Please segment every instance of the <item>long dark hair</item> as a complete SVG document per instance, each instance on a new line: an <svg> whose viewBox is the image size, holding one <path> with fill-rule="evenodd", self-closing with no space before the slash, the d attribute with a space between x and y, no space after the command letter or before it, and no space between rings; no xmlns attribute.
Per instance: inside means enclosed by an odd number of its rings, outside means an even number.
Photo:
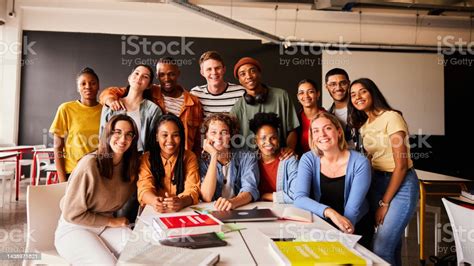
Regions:
<svg viewBox="0 0 474 266"><path fill-rule="evenodd" d="M155 186L162 188L162 180L165 176L164 168L161 157L161 148L157 140L158 130L161 125L166 122L172 122L176 124L179 130L180 142L177 159L175 164L174 171L174 177L172 180L172 184L176 186L176 194L178 195L184 191L184 182L185 184L184 175L184 163L185 141L186 140L185 135L184 127L180 119L176 115L172 114L165 114L160 117L154 126L150 138L148 138L148 143L147 147L150 147L149 151L150 151L149 161L151 166L151 171L155 180Z"/></svg>
<svg viewBox="0 0 474 266"><path fill-rule="evenodd" d="M370 106L371 110L378 112L383 111L393 111L397 112L401 115L403 114L400 111L392 108L387 101L375 83L371 79L367 78L361 78L356 80L351 83L350 90L354 84L360 84L368 91L371 96L372 100L372 106ZM348 123L350 127L358 129L366 122L368 118L367 114L363 111L357 110L353 105L351 100L349 100L348 107L348 117L349 115Z"/></svg>
<svg viewBox="0 0 474 266"><path fill-rule="evenodd" d="M100 138L97 154L97 161L100 174L104 177L110 179L113 175L113 151L110 145L110 140L112 136L115 126L118 121L125 121L129 122L133 129L134 137L130 146L123 156L121 174L123 182L128 182L136 180L139 167L139 154L137 148L138 134L138 130L136 125L132 118L124 114L119 114L111 117L105 126L105 128Z"/></svg>
<svg viewBox="0 0 474 266"><path fill-rule="evenodd" d="M143 98L148 100L153 101L152 96L151 86L153 85L154 77L154 71L152 67L148 65L142 64L139 64L135 65L131 72L131 74L139 67L144 67L149 70L150 74L150 80L148 85L148 89L146 89L143 93ZM130 85L127 85L126 88L124 95L121 97L126 97L128 94L130 89Z"/></svg>

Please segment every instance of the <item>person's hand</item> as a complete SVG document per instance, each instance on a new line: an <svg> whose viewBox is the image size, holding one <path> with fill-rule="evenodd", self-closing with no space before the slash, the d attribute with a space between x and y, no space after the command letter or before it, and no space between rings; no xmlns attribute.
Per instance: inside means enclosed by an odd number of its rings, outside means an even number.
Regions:
<svg viewBox="0 0 474 266"><path fill-rule="evenodd" d="M384 219L388 211L389 207L387 206L379 206L376 211L375 216L375 226L383 225Z"/></svg>
<svg viewBox="0 0 474 266"><path fill-rule="evenodd" d="M333 223L343 232L345 233L352 234L354 233L354 227L350 221L350 220L345 217L341 215L333 209L329 208L327 208L324 212L324 216L330 218Z"/></svg>
<svg viewBox="0 0 474 266"><path fill-rule="evenodd" d="M127 218L125 217L116 217L118 218L111 217L107 225L109 227L114 227L112 228L128 226L129 222Z"/></svg>
<svg viewBox="0 0 474 266"><path fill-rule="evenodd" d="M152 203L150 204L154 209L157 212L161 213L165 213L167 209L166 208L163 203L164 198L162 197L156 197Z"/></svg>
<svg viewBox="0 0 474 266"><path fill-rule="evenodd" d="M184 203L183 199L177 196L175 196L169 197L167 193L165 193L166 197L163 200L163 204L166 209L166 212L176 212L184 208Z"/></svg>
<svg viewBox="0 0 474 266"><path fill-rule="evenodd" d="M221 197L217 199L214 204L215 209L221 211L227 211L232 209L233 207L233 205L231 201L225 198Z"/></svg>
<svg viewBox="0 0 474 266"><path fill-rule="evenodd" d="M212 156L213 156L217 155L218 151L214 148L213 143L213 142L208 139L204 139L203 144L203 150L208 153Z"/></svg>
<svg viewBox="0 0 474 266"><path fill-rule="evenodd" d="M273 193L265 193L261 196L261 200L266 201L273 201Z"/></svg>
<svg viewBox="0 0 474 266"><path fill-rule="evenodd" d="M279 158L280 161L283 160L287 159L294 155L295 155L295 151L291 148L287 147L284 147L283 149L282 147Z"/></svg>
<svg viewBox="0 0 474 266"><path fill-rule="evenodd" d="M126 108L124 104L121 99L118 99L116 100L112 98L108 98L105 102L105 103L111 110L116 111L122 110L126 110Z"/></svg>

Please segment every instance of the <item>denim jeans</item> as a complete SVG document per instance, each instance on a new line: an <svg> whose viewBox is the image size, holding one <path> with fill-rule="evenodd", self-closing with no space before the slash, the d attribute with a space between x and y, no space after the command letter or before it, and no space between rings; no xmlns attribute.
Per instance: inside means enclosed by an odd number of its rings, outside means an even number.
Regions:
<svg viewBox="0 0 474 266"><path fill-rule="evenodd" d="M392 265L401 265L401 241L402 235L414 212L419 198L419 188L418 179L415 171L412 167L407 172L404 180L390 203L389 208L382 225L379 225L373 239L373 252L385 260ZM375 171L372 177L372 186L370 190L370 194L371 210L375 211L378 207L378 202L383 196L389 184L392 174L388 172L381 172Z"/></svg>

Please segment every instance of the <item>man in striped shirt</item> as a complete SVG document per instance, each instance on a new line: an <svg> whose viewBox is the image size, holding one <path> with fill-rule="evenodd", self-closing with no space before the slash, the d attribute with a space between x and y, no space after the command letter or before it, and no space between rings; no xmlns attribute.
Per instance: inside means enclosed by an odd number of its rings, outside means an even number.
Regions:
<svg viewBox="0 0 474 266"><path fill-rule="evenodd" d="M226 68L220 54L215 51L207 51L201 55L199 62L200 66L200 74L206 79L207 84L192 88L190 92L197 97L198 97L203 107L205 117L213 113L229 113L236 101L240 99L246 90L241 86L224 81L224 75L226 71Z"/></svg>

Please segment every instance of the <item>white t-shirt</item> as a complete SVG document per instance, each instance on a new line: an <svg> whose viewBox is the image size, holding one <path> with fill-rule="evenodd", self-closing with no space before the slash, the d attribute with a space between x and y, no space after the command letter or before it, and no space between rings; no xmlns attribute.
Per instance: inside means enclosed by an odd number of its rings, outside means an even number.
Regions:
<svg viewBox="0 0 474 266"><path fill-rule="evenodd" d="M222 168L222 170L224 178L224 184L222 190L222 195L220 195L224 198L229 199L233 197L234 197L233 187L231 183L230 185L229 174L229 169L230 163L226 164L228 165L223 165Z"/></svg>
<svg viewBox="0 0 474 266"><path fill-rule="evenodd" d="M140 112L138 108L136 111L127 111L127 115L131 117L134 121L136 125L139 130L141 129L141 121ZM143 151L143 145L144 147L143 141L145 140L142 140L140 134L138 134L138 136L137 147L138 151Z"/></svg>
<svg viewBox="0 0 474 266"><path fill-rule="evenodd" d="M344 108L338 109L335 108L334 114L338 119L341 123L344 129L346 127L347 123L347 107Z"/></svg>

